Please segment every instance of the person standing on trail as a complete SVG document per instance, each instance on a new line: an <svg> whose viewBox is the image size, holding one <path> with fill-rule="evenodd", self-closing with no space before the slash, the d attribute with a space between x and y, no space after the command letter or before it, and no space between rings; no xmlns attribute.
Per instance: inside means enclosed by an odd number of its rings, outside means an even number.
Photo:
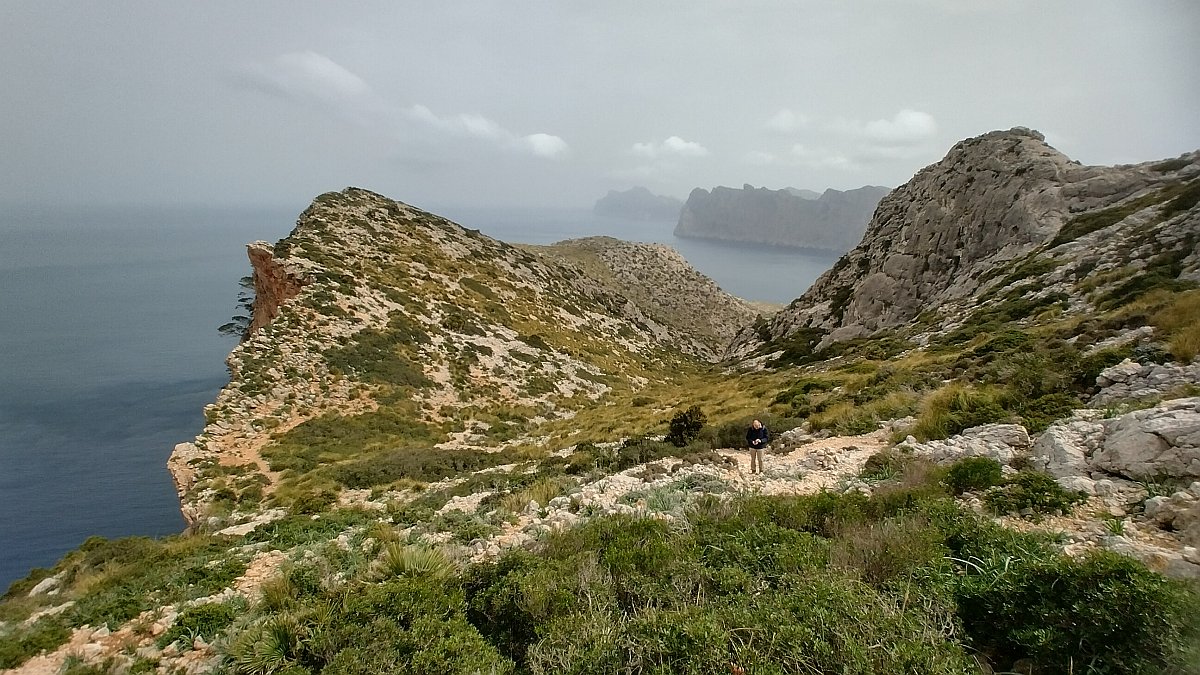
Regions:
<svg viewBox="0 0 1200 675"><path fill-rule="evenodd" d="M746 439L750 454L751 473L761 473L763 469L763 451L768 446L769 440L769 430L756 418L751 424L746 433Z"/></svg>

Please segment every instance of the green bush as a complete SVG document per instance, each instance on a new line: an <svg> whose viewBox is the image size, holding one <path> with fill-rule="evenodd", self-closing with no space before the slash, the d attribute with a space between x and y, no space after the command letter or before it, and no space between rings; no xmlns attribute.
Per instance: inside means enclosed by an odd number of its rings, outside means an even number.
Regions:
<svg viewBox="0 0 1200 675"><path fill-rule="evenodd" d="M546 536L535 551L516 550L458 572L441 557L427 565L408 560L407 548L394 540L397 575L378 583L382 558L372 578L338 581L315 565L289 571L289 589L259 607L230 640L228 667L231 672L368 672L695 673L727 672L732 665L747 672L934 673L996 672L1018 664L1030 672L1166 672L1184 661L1198 606L1179 584L1160 578L1132 559L1074 561L1058 553L1044 536L1007 530L956 505L936 483L943 476L913 461L896 482L879 486L873 496L827 493L782 497L748 496L694 500L671 521L608 515Z"/></svg>
<svg viewBox="0 0 1200 675"><path fill-rule="evenodd" d="M992 487L1000 483L1002 478L1002 470L999 461L986 457L969 457L956 462L949 467L943 481L950 489L954 495L960 495L968 491L978 491Z"/></svg>
<svg viewBox="0 0 1200 675"><path fill-rule="evenodd" d="M374 383L421 388L430 386L431 382L425 377L421 369L404 355L405 347L413 344L428 342L429 338L422 330L400 323L388 330L364 329L353 336L354 341L348 345L334 347L325 351L324 355L331 370L357 376L361 380Z"/></svg>
<svg viewBox="0 0 1200 675"><path fill-rule="evenodd" d="M47 617L39 620L27 628L22 627L12 632L0 636L0 669L14 668L40 653L58 648L70 638L71 630L60 617Z"/></svg>
<svg viewBox="0 0 1200 675"><path fill-rule="evenodd" d="M444 439L442 434L417 419L414 410L402 406L394 408L382 408L357 415L345 416L335 413L329 413L301 423L290 430L275 437L274 442L262 451L273 471L290 471L301 474L311 471L321 465L354 458L374 452L404 449L416 453Z"/></svg>
<svg viewBox="0 0 1200 675"><path fill-rule="evenodd" d="M331 466L320 470L321 476L326 476L344 486L352 488L365 488L386 485L405 478L425 482L430 482L491 467L508 461L508 457L500 453L489 453L467 448L436 449L432 448L405 448L377 452L361 459Z"/></svg>
<svg viewBox="0 0 1200 675"><path fill-rule="evenodd" d="M223 631L232 624L239 611L233 605L226 603L208 603L186 609L178 617L174 625L158 639L159 648L164 647L183 637L189 646L192 638L199 637L210 643Z"/></svg>
<svg viewBox="0 0 1200 675"><path fill-rule="evenodd" d="M668 433L665 440L677 447L683 447L699 436L707 421L707 418L698 406L693 405L686 410L676 413L671 419Z"/></svg>
<svg viewBox="0 0 1200 675"><path fill-rule="evenodd" d="M956 590L958 613L973 646L1001 669L1009 669L1019 660L1031 660L1033 673L1125 673L1186 672L1181 656L1189 643L1197 638L1193 613L1198 609L1195 595L1145 568L1140 562L1105 550L1077 560L1064 555L1023 556L967 568Z"/></svg>
<svg viewBox="0 0 1200 675"><path fill-rule="evenodd" d="M1074 505L1087 501L1086 493L1068 491L1059 485L1051 475L1037 471L1025 470L1005 479L1001 485L989 489L984 495L984 501L990 510L999 515L1024 512L1028 510L1035 514L1068 514Z"/></svg>
<svg viewBox="0 0 1200 675"><path fill-rule="evenodd" d="M892 448L879 451L869 456L859 474L860 478L870 481L876 481L894 478L902 473L910 457L897 449Z"/></svg>

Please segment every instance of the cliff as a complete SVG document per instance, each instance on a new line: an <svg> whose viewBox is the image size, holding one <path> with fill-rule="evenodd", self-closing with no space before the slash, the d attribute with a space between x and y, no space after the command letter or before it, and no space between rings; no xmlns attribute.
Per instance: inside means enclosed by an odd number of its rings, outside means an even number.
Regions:
<svg viewBox="0 0 1200 675"><path fill-rule="evenodd" d="M815 192L794 189L772 190L745 185L741 190L718 186L710 192L699 188L692 191L682 209L675 231L676 236L820 249L842 252L857 244L879 200L888 192L887 188L869 186L844 192L830 189L814 198Z"/></svg>
<svg viewBox="0 0 1200 675"><path fill-rule="evenodd" d="M593 213L598 216L634 220L659 221L673 221L678 218L683 202L675 198L653 194L644 187L637 186L624 191L611 190L594 204Z"/></svg>

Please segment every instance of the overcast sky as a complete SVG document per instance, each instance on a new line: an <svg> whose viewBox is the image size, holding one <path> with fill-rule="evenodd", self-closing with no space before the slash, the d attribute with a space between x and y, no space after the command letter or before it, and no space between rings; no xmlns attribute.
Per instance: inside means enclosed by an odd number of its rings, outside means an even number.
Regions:
<svg viewBox="0 0 1200 675"><path fill-rule="evenodd" d="M1109 164L1157 159L1200 148L1200 2L903 0L802 2L781 0L398 2L205 1L83 2L0 0L0 202L255 204L301 208L316 194L354 184L421 206L588 206L607 191L638 185L683 199L693 187L756 185L816 189L901 184L963 137L1019 125L1039 129L1058 149L1087 164Z"/></svg>

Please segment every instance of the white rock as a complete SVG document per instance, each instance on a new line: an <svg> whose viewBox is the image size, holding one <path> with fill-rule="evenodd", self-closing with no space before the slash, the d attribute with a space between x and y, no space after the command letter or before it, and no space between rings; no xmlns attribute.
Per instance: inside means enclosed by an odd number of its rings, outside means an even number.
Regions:
<svg viewBox="0 0 1200 675"><path fill-rule="evenodd" d="M1163 476L1176 477L1200 476L1200 446L1192 444L1194 438L1200 438L1200 397L1170 401L1150 409L1133 412L1110 421L1106 426L1107 434L1102 447L1092 455L1092 466L1097 469L1137 480L1152 480Z"/></svg>
<svg viewBox="0 0 1200 675"><path fill-rule="evenodd" d="M57 589L60 583L58 576L51 576L41 581L30 590L28 594L30 596L38 595L44 593Z"/></svg>
<svg viewBox="0 0 1200 675"><path fill-rule="evenodd" d="M1044 431L1033 446L1031 453L1037 466L1056 478L1086 474L1088 467L1088 439L1101 436L1103 432L1103 425L1084 421L1072 421L1064 423L1054 424Z"/></svg>
<svg viewBox="0 0 1200 675"><path fill-rule="evenodd" d="M1069 476L1056 479L1058 484L1067 490L1074 491L1081 491L1089 495L1096 495L1095 482L1088 478L1081 476Z"/></svg>

